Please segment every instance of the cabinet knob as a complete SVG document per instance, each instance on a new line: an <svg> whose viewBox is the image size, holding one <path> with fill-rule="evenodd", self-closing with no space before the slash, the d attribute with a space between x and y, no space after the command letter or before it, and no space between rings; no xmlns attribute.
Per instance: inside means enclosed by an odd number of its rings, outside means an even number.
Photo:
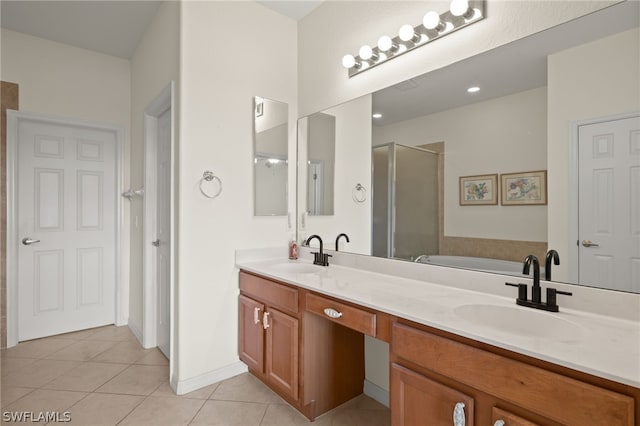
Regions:
<svg viewBox="0 0 640 426"><path fill-rule="evenodd" d="M502 420L496 420L493 426L505 426L505 422Z"/></svg>
<svg viewBox="0 0 640 426"><path fill-rule="evenodd" d="M270 327L269 320L269 313L267 312L265 312L263 316L263 327L265 330L269 328Z"/></svg>
<svg viewBox="0 0 640 426"><path fill-rule="evenodd" d="M254 310L254 324L259 324L260 322L260 307L255 307Z"/></svg>
<svg viewBox="0 0 640 426"><path fill-rule="evenodd" d="M336 319L341 317L343 315L342 312L340 312L332 308L325 308L324 311L325 315L329 316L328 317Z"/></svg>
<svg viewBox="0 0 640 426"><path fill-rule="evenodd" d="M454 408L453 415L453 426L465 426L465 414L464 412L465 404L461 402L457 402Z"/></svg>

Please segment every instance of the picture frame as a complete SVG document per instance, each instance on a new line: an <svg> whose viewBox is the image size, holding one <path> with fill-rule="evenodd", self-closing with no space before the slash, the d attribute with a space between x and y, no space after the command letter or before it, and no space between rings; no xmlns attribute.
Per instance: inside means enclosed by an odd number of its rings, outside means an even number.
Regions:
<svg viewBox="0 0 640 426"><path fill-rule="evenodd" d="M459 206L485 205L498 205L498 174L488 174L486 175L463 176L459 178Z"/></svg>
<svg viewBox="0 0 640 426"><path fill-rule="evenodd" d="M505 206L526 205L547 205L547 170L512 173L500 174L501 184L501 204Z"/></svg>

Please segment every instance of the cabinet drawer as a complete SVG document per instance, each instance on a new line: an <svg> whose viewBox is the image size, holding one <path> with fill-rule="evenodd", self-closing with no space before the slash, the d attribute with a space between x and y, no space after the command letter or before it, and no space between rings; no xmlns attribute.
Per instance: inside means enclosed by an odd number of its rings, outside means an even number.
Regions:
<svg viewBox="0 0 640 426"><path fill-rule="evenodd" d="M314 294L306 293L306 310L313 313L344 326L374 337L376 336L376 314ZM327 310L333 310L333 315Z"/></svg>
<svg viewBox="0 0 640 426"><path fill-rule="evenodd" d="M486 393L562 424L581 426L585 425L634 426L634 401L631 397L588 384L553 372L480 349L457 342L402 324L393 324L391 351L398 356L420 366Z"/></svg>
<svg viewBox="0 0 640 426"><path fill-rule="evenodd" d="M536 423L531 422L521 417L507 411L501 409L497 407L492 407L492 424L496 425L495 424L500 421L504 422L504 426L541 426Z"/></svg>
<svg viewBox="0 0 640 426"><path fill-rule="evenodd" d="M255 298L270 306L274 306L292 313L298 313L298 290L255 275L240 271L239 287L242 292Z"/></svg>

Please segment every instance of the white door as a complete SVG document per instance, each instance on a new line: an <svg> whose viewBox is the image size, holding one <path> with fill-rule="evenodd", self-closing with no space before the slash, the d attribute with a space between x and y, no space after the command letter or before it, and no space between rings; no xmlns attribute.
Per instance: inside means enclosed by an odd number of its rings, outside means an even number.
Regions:
<svg viewBox="0 0 640 426"><path fill-rule="evenodd" d="M626 291L640 291L640 117L623 119L581 126L579 128L579 238L577 242L579 246L579 283L584 284Z"/></svg>
<svg viewBox="0 0 640 426"><path fill-rule="evenodd" d="M157 228L156 232L157 240L156 275L158 300L157 313L157 346L168 359L170 355L170 279L170 251L171 239L170 227L171 143L171 108L160 115L157 122L158 129L157 136L158 145L157 156Z"/></svg>
<svg viewBox="0 0 640 426"><path fill-rule="evenodd" d="M115 260L116 224L116 136L114 132L87 127L57 124L35 120L18 120L17 179L18 267L18 340L20 341L114 323L116 266Z"/></svg>

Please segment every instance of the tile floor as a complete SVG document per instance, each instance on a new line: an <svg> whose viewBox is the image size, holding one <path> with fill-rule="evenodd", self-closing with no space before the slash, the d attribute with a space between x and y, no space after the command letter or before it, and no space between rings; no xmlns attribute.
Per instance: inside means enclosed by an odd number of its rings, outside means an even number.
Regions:
<svg viewBox="0 0 640 426"><path fill-rule="evenodd" d="M58 424L87 425L227 425L250 426L266 425L281 426L311 424L306 419L266 386L249 374L243 374L182 396L174 395L168 383L168 360L156 349L143 349L127 327L109 326L25 342L1 352L1 412L70 412L71 422ZM318 418L313 424L320 426L334 425L363 426L390 425L390 411L385 407L363 395Z"/></svg>

